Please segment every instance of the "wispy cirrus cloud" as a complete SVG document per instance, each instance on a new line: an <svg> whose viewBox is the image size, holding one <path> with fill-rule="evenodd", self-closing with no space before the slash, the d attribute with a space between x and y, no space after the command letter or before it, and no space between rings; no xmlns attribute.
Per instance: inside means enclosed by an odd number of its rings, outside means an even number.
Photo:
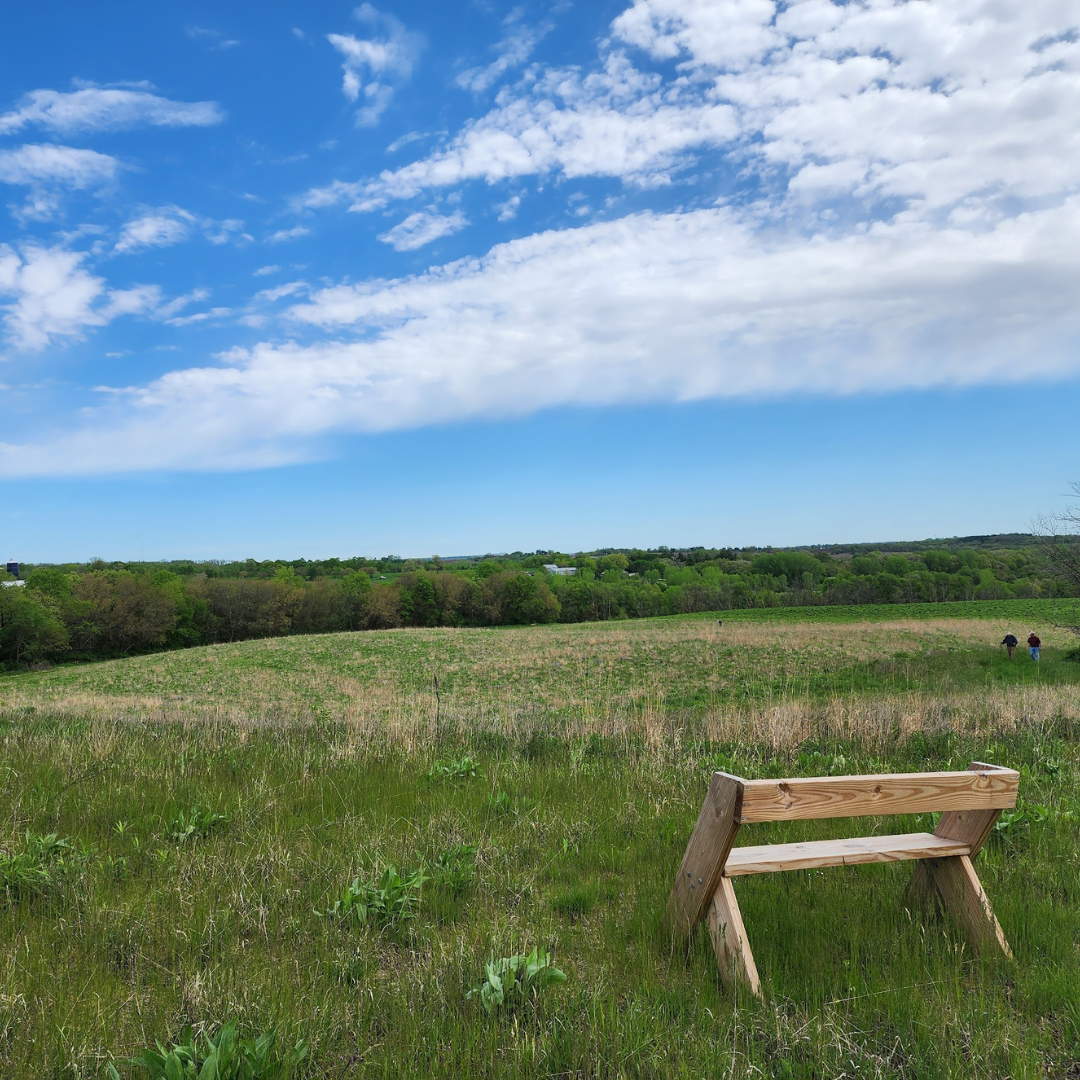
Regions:
<svg viewBox="0 0 1080 1080"><path fill-rule="evenodd" d="M197 231L212 243L221 244L237 240L253 240L251 236L243 232L244 222L239 219L216 220L197 215L179 206L172 205L151 209L128 221L123 227L114 249L117 254L127 254L154 247L166 247L186 241Z"/></svg>
<svg viewBox="0 0 1080 1080"><path fill-rule="evenodd" d="M114 157L88 149L52 144L27 144L16 148L0 150L0 183L28 188L25 205L18 211L20 217L45 220L57 212L63 191L99 189L111 183L123 167L120 161Z"/></svg>
<svg viewBox="0 0 1080 1080"><path fill-rule="evenodd" d="M311 231L307 226L297 226L277 230L266 238L268 243L279 243L302 238L306 236L310 235Z"/></svg>
<svg viewBox="0 0 1080 1080"><path fill-rule="evenodd" d="M224 50L240 45L240 40L230 38L219 30L193 25L189 25L184 28L187 36L194 40L202 43L212 50Z"/></svg>
<svg viewBox="0 0 1080 1080"><path fill-rule="evenodd" d="M16 108L0 115L0 134L11 134L29 126L44 128L62 134L119 130L142 126L180 127L187 126L210 126L224 121L225 113L217 103L211 101L191 102L174 101L146 89L89 86L69 92L41 89L26 94Z"/></svg>
<svg viewBox="0 0 1080 1080"><path fill-rule="evenodd" d="M495 46L496 59L486 65L470 68L460 73L455 80L458 86L479 93L488 90L508 72L526 62L542 39L554 29L554 24L548 20L534 25L524 21L525 9L520 7L513 10L504 21L505 35Z"/></svg>
<svg viewBox="0 0 1080 1080"><path fill-rule="evenodd" d="M0 150L0 182L15 185L36 186L41 185L83 189L97 187L114 179L123 166L115 157L92 150L53 144L27 144L16 148Z"/></svg>
<svg viewBox="0 0 1080 1080"><path fill-rule="evenodd" d="M1074 305L1080 277L1080 195L1055 209L1019 217L978 232L954 227L933 235L919 221L904 221L849 235L775 238L762 245L754 227L731 208L646 214L523 238L498 246L482 259L465 259L410 278L325 288L288 310L297 337L226 351L215 364L184 368L131 391L122 411L56 441L0 449L0 465L11 475L121 471L137 468L246 468L309 459L318 440L333 432L379 432L447 422L522 415L544 407L914 389L1074 375L1080 370L1080 318Z"/></svg>
<svg viewBox="0 0 1080 1080"><path fill-rule="evenodd" d="M458 232L469 223L462 211L456 211L446 216L429 210L416 212L410 215L397 225L379 236L379 240L392 246L396 251L408 251L415 250L442 237Z"/></svg>
<svg viewBox="0 0 1080 1080"><path fill-rule="evenodd" d="M170 246L186 240L196 222L195 215L179 207L172 206L139 216L125 224L114 250L119 253L131 253L145 248Z"/></svg>
<svg viewBox="0 0 1080 1080"><path fill-rule="evenodd" d="M392 15L381 13L370 3L363 3L354 10L354 17L372 28L372 36L363 38L350 34L327 34L327 40L344 57L342 91L349 101L357 104L356 120L357 126L372 126L377 123L392 99L395 87L410 76L419 51L420 41L418 36L407 31L402 23Z"/></svg>

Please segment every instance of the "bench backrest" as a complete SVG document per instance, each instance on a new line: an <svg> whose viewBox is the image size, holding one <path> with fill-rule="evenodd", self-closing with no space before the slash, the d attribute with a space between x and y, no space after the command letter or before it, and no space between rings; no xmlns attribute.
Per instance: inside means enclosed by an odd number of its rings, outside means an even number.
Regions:
<svg viewBox="0 0 1080 1080"><path fill-rule="evenodd" d="M1016 802L1020 774L1013 770L977 763L967 771L755 780L729 777L741 787L741 803L734 815L740 824L877 815L910 814L941 811L1012 808Z"/></svg>

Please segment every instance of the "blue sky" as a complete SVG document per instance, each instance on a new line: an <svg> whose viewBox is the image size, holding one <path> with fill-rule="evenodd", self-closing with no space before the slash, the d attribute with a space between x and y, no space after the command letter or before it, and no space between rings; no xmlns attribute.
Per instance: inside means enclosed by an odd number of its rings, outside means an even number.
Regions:
<svg viewBox="0 0 1080 1080"><path fill-rule="evenodd" d="M375 555L659 544L783 544L1024 530L1080 477L1076 436L1080 381L1080 46L1071 2L627 0L619 3L161 4L132 8L24 5L7 13L0 68L0 547L22 559Z"/></svg>

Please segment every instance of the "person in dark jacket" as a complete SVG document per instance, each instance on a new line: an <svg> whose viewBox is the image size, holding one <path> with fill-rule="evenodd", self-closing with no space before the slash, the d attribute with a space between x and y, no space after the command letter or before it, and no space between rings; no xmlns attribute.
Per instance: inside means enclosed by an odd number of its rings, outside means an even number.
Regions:
<svg viewBox="0 0 1080 1080"><path fill-rule="evenodd" d="M1037 661L1039 660L1041 641L1033 630L1029 635L1027 642L1031 659Z"/></svg>
<svg viewBox="0 0 1080 1080"><path fill-rule="evenodd" d="M1006 646L1009 659L1013 659L1015 650L1018 644L1018 638L1010 632L1007 632L1001 643L1002 645Z"/></svg>

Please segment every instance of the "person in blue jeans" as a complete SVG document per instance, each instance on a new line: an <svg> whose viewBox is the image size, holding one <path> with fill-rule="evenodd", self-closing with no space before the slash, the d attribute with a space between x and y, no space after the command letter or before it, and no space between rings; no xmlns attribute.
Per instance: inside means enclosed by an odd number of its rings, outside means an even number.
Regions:
<svg viewBox="0 0 1080 1080"><path fill-rule="evenodd" d="M1039 660L1041 641L1033 630L1029 635L1027 642L1031 659L1037 661Z"/></svg>

